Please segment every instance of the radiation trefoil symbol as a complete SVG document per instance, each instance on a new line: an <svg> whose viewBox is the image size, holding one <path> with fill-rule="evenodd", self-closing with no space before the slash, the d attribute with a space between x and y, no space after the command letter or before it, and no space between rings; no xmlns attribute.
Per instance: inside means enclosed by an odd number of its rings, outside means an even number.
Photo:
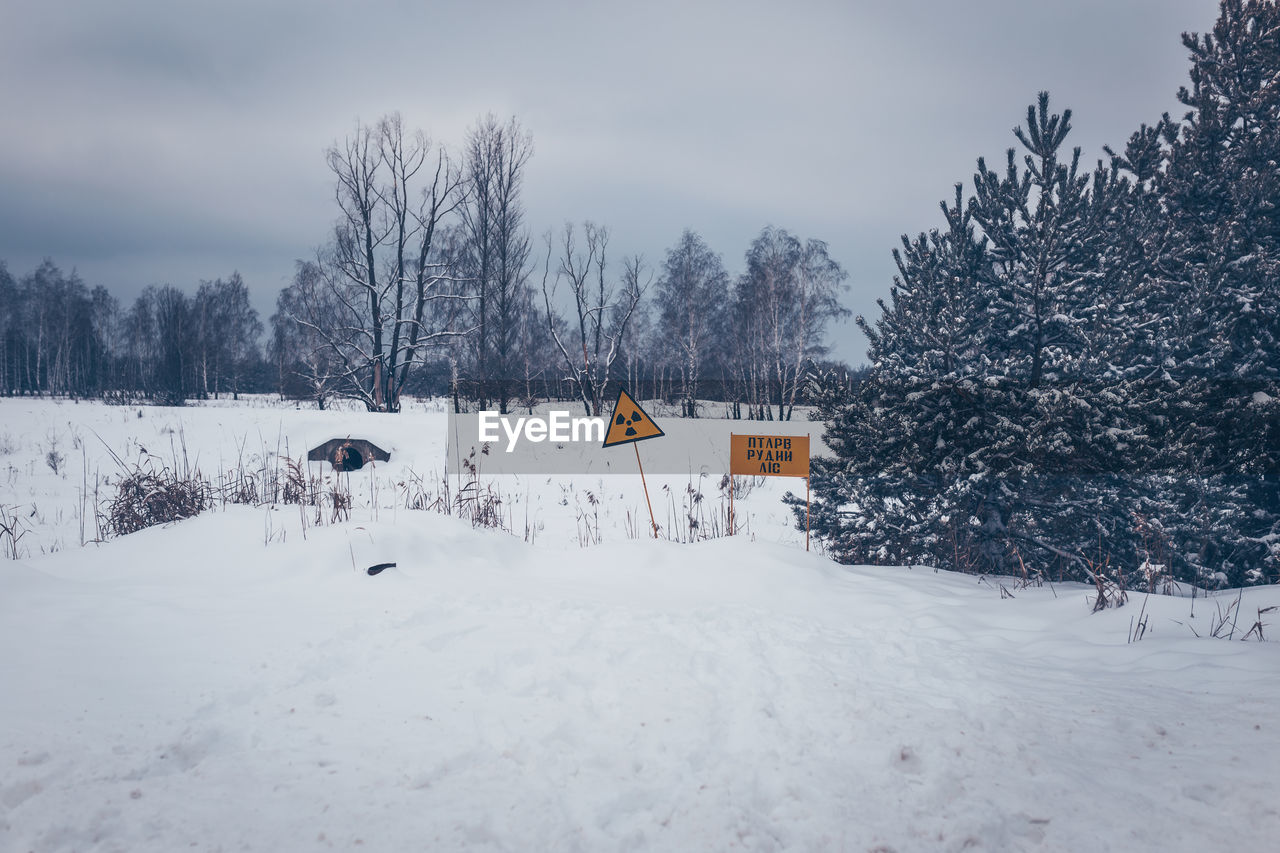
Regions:
<svg viewBox="0 0 1280 853"><path fill-rule="evenodd" d="M629 394L621 390L606 434L603 447L635 442L664 435L663 431Z"/></svg>
<svg viewBox="0 0 1280 853"><path fill-rule="evenodd" d="M634 424L645 421L644 416L637 411L632 411L631 415L627 417L622 414L618 414L615 421L616 425L626 425L624 436L634 436L638 434Z"/></svg>

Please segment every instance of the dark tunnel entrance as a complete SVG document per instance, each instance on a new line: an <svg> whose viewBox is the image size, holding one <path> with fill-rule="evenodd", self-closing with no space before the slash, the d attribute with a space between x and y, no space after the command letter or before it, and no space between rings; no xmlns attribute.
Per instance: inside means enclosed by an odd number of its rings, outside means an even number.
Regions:
<svg viewBox="0 0 1280 853"><path fill-rule="evenodd" d="M334 468L341 471L353 471L361 469L364 465L365 460L359 450L354 447L348 446L344 446L337 449L334 454L333 463Z"/></svg>

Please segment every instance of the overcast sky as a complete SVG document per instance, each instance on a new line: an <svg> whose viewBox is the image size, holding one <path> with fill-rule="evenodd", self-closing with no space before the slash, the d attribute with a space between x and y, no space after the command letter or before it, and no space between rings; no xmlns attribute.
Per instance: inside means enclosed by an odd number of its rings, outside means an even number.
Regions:
<svg viewBox="0 0 1280 853"><path fill-rule="evenodd" d="M611 227L613 256L639 252L655 266L686 226L699 231L736 275L750 240L768 223L823 240L850 274L849 309L871 316L891 284L897 237L939 224L938 204L958 179L969 183L978 154L1001 160L1037 91L1049 89L1054 110L1073 109L1073 140L1090 163L1166 110L1180 115L1175 93L1188 76L1180 32L1210 30L1216 17L1216 0L970 0L966 2L468 2L179 2L175 0L114 0L110 3L0 0L0 256L15 276L27 273L45 256L130 300L148 283L172 283L192 290L198 281L241 271L265 320L295 264L325 240L337 214L322 152L356 125L395 110L444 146L457 147L479 114L516 115L535 137L525 196L534 235L569 220L591 219ZM864 359L865 341L850 323L837 331L837 354L855 363Z"/></svg>

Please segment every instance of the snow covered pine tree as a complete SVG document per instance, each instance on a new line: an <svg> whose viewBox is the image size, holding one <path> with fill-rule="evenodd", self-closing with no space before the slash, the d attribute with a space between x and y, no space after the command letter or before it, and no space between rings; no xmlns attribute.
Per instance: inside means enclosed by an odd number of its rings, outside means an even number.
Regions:
<svg viewBox="0 0 1280 853"><path fill-rule="evenodd" d="M1225 0L1212 34L1183 36L1192 60L1189 87L1178 92L1189 111L1181 125L1170 132L1164 167L1155 180L1165 212L1157 238L1161 275L1147 291L1144 311L1163 324L1161 362L1168 396L1160 410L1167 418L1160 490L1173 559L1198 581L1237 584L1280 581L1280 280L1280 86L1280 10L1274 0Z"/></svg>
<svg viewBox="0 0 1280 853"><path fill-rule="evenodd" d="M1059 153L1070 128L1070 112L1051 116L1044 93L1015 134L1025 150L1020 169L1011 149L1003 176L979 163L973 198L942 205L948 229L904 240L890 301L874 325L858 320L871 341L871 373L843 404L823 407L833 460L813 460L813 531L844 561L922 563L965 571L1037 571L1084 580L1101 571L1130 584L1163 577L1204 583L1259 583L1280 580L1280 211L1280 87L1280 15L1275 0L1224 0L1213 34L1183 36L1192 58L1191 84L1179 94L1190 110L1181 125L1168 118L1139 130L1110 164L1082 174L1077 149L1066 162Z"/></svg>

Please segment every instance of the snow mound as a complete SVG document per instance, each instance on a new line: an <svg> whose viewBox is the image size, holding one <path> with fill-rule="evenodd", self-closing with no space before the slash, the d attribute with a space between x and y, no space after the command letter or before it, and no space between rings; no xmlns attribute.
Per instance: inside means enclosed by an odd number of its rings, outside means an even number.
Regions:
<svg viewBox="0 0 1280 853"><path fill-rule="evenodd" d="M169 851L182 849L551 850L1204 850L1229 833L1234 849L1265 850L1280 836L1276 779L1280 644L1196 639L1229 601L1172 599L1146 601L1151 629L1139 643L1126 643L1140 597L1120 610L1091 615L1082 586L1017 590L1002 600L997 583L917 569L845 568L789 547L738 539L686 545L639 540L569 551L532 546L429 513L401 513L396 523L354 523L303 531L287 511L237 508L83 549L6 564L0 612L0 850ZM1247 590L1240 606L1241 632L1255 609L1280 602L1276 588ZM398 566L371 578L364 568L392 560Z"/></svg>

